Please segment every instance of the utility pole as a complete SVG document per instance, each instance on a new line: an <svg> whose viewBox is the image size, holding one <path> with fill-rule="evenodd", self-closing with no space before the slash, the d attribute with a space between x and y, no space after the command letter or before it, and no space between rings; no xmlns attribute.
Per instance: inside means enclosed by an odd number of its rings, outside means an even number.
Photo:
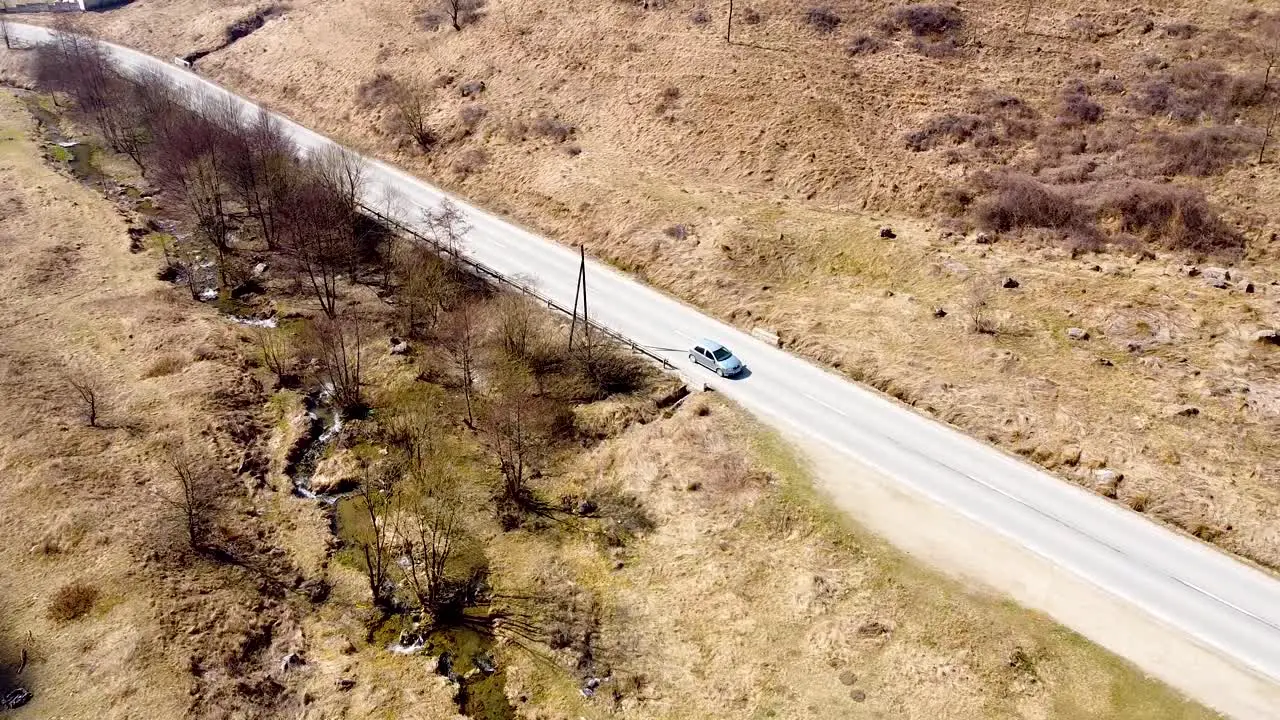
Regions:
<svg viewBox="0 0 1280 720"><path fill-rule="evenodd" d="M577 283L575 290L575 298L568 344L570 352L573 347L573 343L578 317L578 309L579 299L581 297L583 325L583 341L586 353L586 358L589 364L591 360L591 346L589 332L590 328L587 298L587 289L585 275L585 247L580 244L580 264Z"/></svg>
<svg viewBox="0 0 1280 720"><path fill-rule="evenodd" d="M728 15L725 39L727 44L732 44L731 36L733 9L733 0L729 0Z"/></svg>

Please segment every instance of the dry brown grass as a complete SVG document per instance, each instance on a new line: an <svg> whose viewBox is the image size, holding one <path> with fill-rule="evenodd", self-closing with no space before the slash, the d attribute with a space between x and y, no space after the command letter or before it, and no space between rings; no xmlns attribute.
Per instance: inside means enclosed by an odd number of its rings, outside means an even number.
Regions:
<svg viewBox="0 0 1280 720"><path fill-rule="evenodd" d="M778 440L760 434L737 408L704 395L686 400L672 418L633 426L619 437L607 440L548 480L554 490L581 496L620 493L636 498L654 526L621 546L605 548L572 534L500 536L492 544L495 587L508 594L545 593L564 598L596 597L602 614L594 659L614 673L593 701L582 699L575 681L526 656L514 653L510 695L529 698L523 707L566 717L843 718L873 715L970 719L1006 717L1183 718L1211 717L1120 662L1043 619L940 578L856 531L810 490L806 473ZM572 647L551 654L562 663L572 663Z"/></svg>
<svg viewBox="0 0 1280 720"><path fill-rule="evenodd" d="M60 623L65 623L79 618L92 611L100 596L100 592L96 587L80 582L74 582L60 588L50 602L47 612L50 619Z"/></svg>
<svg viewBox="0 0 1280 720"><path fill-rule="evenodd" d="M1022 33L1024 4L990 1L965 5L947 57L925 57L913 47L910 29L886 37L877 25L894 6L813 5L843 19L830 33L813 31L803 8L772 1L750 8L756 22L735 22L735 45L719 41L720 23L690 24L691 2L650 10L622 2L581 8L550 0L490 3L485 18L461 32L423 32L411 8L388 0L300 5L200 64L200 70L356 147L387 157L553 236L584 241L594 253L741 326L778 329L789 348L846 371L1006 449L1047 458L1066 445L1125 473L1117 501L1147 493L1146 512L1186 530L1215 526L1217 545L1280 568L1272 531L1280 503L1280 445L1273 376L1280 358L1249 341L1250 330L1275 324L1273 217L1280 215L1280 164L1226 167L1214 143L1182 142L1173 170L1220 174L1178 179L1227 214L1221 227L1194 202L1201 229L1227 229L1255 294L1213 290L1174 269L1204 247L1150 202L1138 222L1103 208L1101 229L1122 246L1118 255L1091 256L1094 238L1050 229L1028 230L1030 242L977 245L932 217L942 204L962 212L953 190L972 170L1012 164L1056 184L1103 183L1094 199L1145 156L1133 156L1164 122L1158 112L1256 121L1251 79L1259 61L1242 38L1254 28L1227 3L1161 2L1136 15L1082 4L1037 6ZM433 127L453 127L466 100L453 85L458 77L485 81L485 122L425 156L403 152L384 133L386 109L370 108L359 92L380 73L448 78L432 90ZM250 14L255 6L205 1L182 5L142 0L86 19L94 30L167 56L212 44L232 18ZM994 334L968 332L961 311L974 278L1019 278L1019 291L994 290L990 311ZM904 138L947 113L979 123L930 151L912 152ZM1165 405L1193 402L1204 411L1192 421L1167 418ZM867 35L885 46L850 58L844 47ZM1063 341L1063 329L1087 326L1094 338L1084 344ZM1127 254L1149 247L1187 248L1154 260ZM1089 486L1088 475L1064 465L1063 477ZM696 232L668 234L663 230L696 219ZM892 222L898 239L879 240L875 229ZM653 110L666 88L679 88L678 97ZM570 134L581 154L562 151ZM1173 105L1133 105L1141 98Z"/></svg>

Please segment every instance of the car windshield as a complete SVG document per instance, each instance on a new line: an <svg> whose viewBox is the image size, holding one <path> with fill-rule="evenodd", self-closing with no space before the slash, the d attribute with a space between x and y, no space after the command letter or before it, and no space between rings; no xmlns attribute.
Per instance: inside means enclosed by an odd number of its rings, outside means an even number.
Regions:
<svg viewBox="0 0 1280 720"><path fill-rule="evenodd" d="M720 361L724 361L732 357L732 354L726 349L722 347L715 350L712 354L715 360Z"/></svg>

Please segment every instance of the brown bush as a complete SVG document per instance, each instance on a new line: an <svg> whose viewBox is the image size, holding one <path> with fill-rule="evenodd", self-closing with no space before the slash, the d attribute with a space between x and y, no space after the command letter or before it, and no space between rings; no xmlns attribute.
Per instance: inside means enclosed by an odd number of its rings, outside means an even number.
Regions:
<svg viewBox="0 0 1280 720"><path fill-rule="evenodd" d="M763 17L760 12L753 8L748 7L742 11L741 18L743 22L749 25L756 25L763 21Z"/></svg>
<svg viewBox="0 0 1280 720"><path fill-rule="evenodd" d="M989 127L989 123L978 115L948 113L932 119L922 128L909 134L905 140L909 149L917 152L933 148L945 140L949 140L954 144L960 144L971 140L979 131Z"/></svg>
<svg viewBox="0 0 1280 720"><path fill-rule="evenodd" d="M1259 142L1254 132L1244 128L1232 126L1222 127L1199 128L1181 133L1159 133L1154 136L1154 145L1158 155L1155 168L1157 172L1168 175L1206 176L1217 174L1228 167L1246 152L1246 144Z"/></svg>
<svg viewBox="0 0 1280 720"><path fill-rule="evenodd" d="M460 175L465 177L480 171L488 165L488 155L482 150L473 148L465 151L453 162L453 170Z"/></svg>
<svg viewBox="0 0 1280 720"><path fill-rule="evenodd" d="M528 128L537 135L550 138L558 142L564 142L573 136L576 131L575 125L559 119L540 114Z"/></svg>
<svg viewBox="0 0 1280 720"><path fill-rule="evenodd" d="M913 50L921 55L935 59L945 59L955 56L960 50L960 44L953 38L944 38L937 40L931 40L923 38L913 38L909 45Z"/></svg>
<svg viewBox="0 0 1280 720"><path fill-rule="evenodd" d="M1099 122L1103 118L1104 111L1103 107L1089 97L1088 88L1079 82L1069 84L1062 97L1062 104L1058 117L1060 121L1070 124L1091 124Z"/></svg>
<svg viewBox="0 0 1280 720"><path fill-rule="evenodd" d="M921 4L911 4L894 10L881 25L886 30L893 31L905 29L917 37L925 37L938 36L962 29L964 23L963 16L959 8L951 5Z"/></svg>
<svg viewBox="0 0 1280 720"><path fill-rule="evenodd" d="M357 86L356 93L357 105L366 108L372 108L389 103L395 95L398 89L398 83L388 72L381 72Z"/></svg>
<svg viewBox="0 0 1280 720"><path fill-rule="evenodd" d="M979 226L992 231L1007 231L1012 229L1034 227L1064 230L1085 234L1093 233L1093 216L1088 209L1070 197L1039 182L1029 176L1013 173L1007 173L987 178L983 183L991 188L974 206L974 219Z"/></svg>
<svg viewBox="0 0 1280 720"><path fill-rule="evenodd" d="M487 115L487 109L481 105L468 105L459 110L459 118L463 126L469 131L475 128Z"/></svg>
<svg viewBox="0 0 1280 720"><path fill-rule="evenodd" d="M993 94L977 98L970 113L949 113L935 117L922 128L906 136L907 147L916 152L936 147L947 139L953 144L972 143L975 147L987 148L1016 143L1037 137L1039 130L1039 125L1035 111L1021 99L1008 94Z"/></svg>
<svg viewBox="0 0 1280 720"><path fill-rule="evenodd" d="M99 591L94 587L81 582L74 582L59 589L55 594L49 605L47 612L49 618L57 622L68 622L79 618L87 614L92 610L100 595Z"/></svg>
<svg viewBox="0 0 1280 720"><path fill-rule="evenodd" d="M1194 24L1182 22L1168 24L1164 28L1164 33L1165 37L1180 39L1189 39L1199 32L1199 28Z"/></svg>
<svg viewBox="0 0 1280 720"><path fill-rule="evenodd" d="M1131 181L1103 195L1097 205L1106 218L1114 221L1122 231L1138 235L1149 242L1177 250L1187 250L1207 254L1238 255L1244 249L1244 239L1224 223L1199 190L1177 186L1140 181Z"/></svg>
<svg viewBox="0 0 1280 720"><path fill-rule="evenodd" d="M875 53L883 49L884 43L880 40L870 35L862 34L857 37L846 46L846 52L852 56Z"/></svg>
<svg viewBox="0 0 1280 720"><path fill-rule="evenodd" d="M839 26L842 20L834 11L829 8L823 7L814 7L807 10L804 16L805 23L822 33L832 33Z"/></svg>
<svg viewBox="0 0 1280 720"><path fill-rule="evenodd" d="M1149 115L1164 115L1181 122L1191 122L1206 116L1222 122L1229 121L1235 111L1258 104L1264 97L1263 78L1254 76L1235 76L1225 71L1219 63L1205 60L1193 60L1173 66L1160 76L1144 83L1134 95L1131 103L1134 108Z"/></svg>
<svg viewBox="0 0 1280 720"><path fill-rule="evenodd" d="M696 25L703 25L708 24L711 20L710 13L704 8L696 8L690 15L690 22Z"/></svg>

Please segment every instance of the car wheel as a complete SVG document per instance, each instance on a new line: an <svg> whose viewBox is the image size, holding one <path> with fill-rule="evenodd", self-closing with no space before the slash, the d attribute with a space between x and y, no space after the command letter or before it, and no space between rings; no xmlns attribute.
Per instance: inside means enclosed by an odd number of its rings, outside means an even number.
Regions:
<svg viewBox="0 0 1280 720"><path fill-rule="evenodd" d="M717 371L718 375L722 378L726 376L725 374L725 370L722 368L718 368Z"/></svg>
<svg viewBox="0 0 1280 720"><path fill-rule="evenodd" d="M697 364L695 357L692 353L689 353L688 357L689 361L694 363Z"/></svg>

